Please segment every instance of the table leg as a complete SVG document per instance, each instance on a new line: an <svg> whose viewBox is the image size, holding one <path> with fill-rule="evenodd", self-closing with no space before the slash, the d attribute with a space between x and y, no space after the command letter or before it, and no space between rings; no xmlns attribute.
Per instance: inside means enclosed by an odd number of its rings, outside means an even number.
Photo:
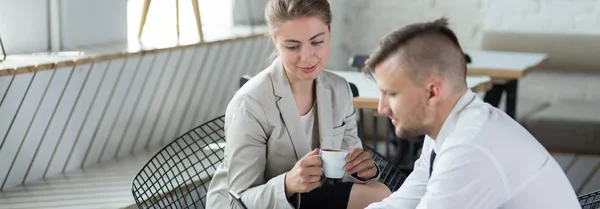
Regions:
<svg viewBox="0 0 600 209"><path fill-rule="evenodd" d="M377 151L378 135L378 127L377 123L378 117L374 116L373 117L373 147L372 147L375 152L379 152Z"/></svg>
<svg viewBox="0 0 600 209"><path fill-rule="evenodd" d="M516 119L516 108L517 98L518 84L518 80L512 80L505 84L505 90L507 95L506 104L506 113L514 119L515 117Z"/></svg>
<svg viewBox="0 0 600 209"><path fill-rule="evenodd" d="M359 115L358 126L358 135L362 142L364 139L364 115L362 109L359 109L357 110Z"/></svg>
<svg viewBox="0 0 600 209"><path fill-rule="evenodd" d="M495 107L498 107L499 104L503 93L504 91L505 85L503 84L493 84L492 88L490 90L486 92L484 97L484 101L490 104Z"/></svg>
<svg viewBox="0 0 600 209"><path fill-rule="evenodd" d="M503 93L506 92L507 96L506 103L505 102L506 109L506 113L513 118L517 117L516 116L516 106L517 98L518 84L518 80L511 80L504 84L493 84L492 89L485 93L484 101L492 105L493 106L498 107Z"/></svg>

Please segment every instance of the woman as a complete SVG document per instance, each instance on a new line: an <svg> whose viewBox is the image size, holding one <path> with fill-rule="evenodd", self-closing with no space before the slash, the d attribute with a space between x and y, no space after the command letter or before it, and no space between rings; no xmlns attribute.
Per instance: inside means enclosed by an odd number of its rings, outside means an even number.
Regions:
<svg viewBox="0 0 600 209"><path fill-rule="evenodd" d="M270 37L275 45L279 55L271 65L248 81L236 94L228 105L225 116L225 130L226 142L224 162L218 167L211 183L207 197L208 208L242 208L242 204L249 208L364 208L370 203L380 201L391 193L385 185L378 182L379 172L369 153L362 150L362 144L358 137L351 92L348 83L341 77L323 70L329 58L331 15L330 6L327 0L270 0L267 5L265 15L270 31ZM322 178L321 160L318 155L320 148L351 150L346 159L346 174L342 180L332 185L321 183ZM238 194L240 202L234 199Z"/></svg>

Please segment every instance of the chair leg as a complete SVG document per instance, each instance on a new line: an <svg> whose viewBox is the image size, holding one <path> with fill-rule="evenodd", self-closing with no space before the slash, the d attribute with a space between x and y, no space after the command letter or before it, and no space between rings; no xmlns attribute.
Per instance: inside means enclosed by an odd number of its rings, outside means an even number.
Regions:
<svg viewBox="0 0 600 209"><path fill-rule="evenodd" d="M199 5L198 0L191 0L197 25L198 35L199 33L200 42L204 42L204 38L202 28L202 24L200 16Z"/></svg>
<svg viewBox="0 0 600 209"><path fill-rule="evenodd" d="M145 25L146 20L148 13L151 2L151 0L145 0L144 3L141 17L140 22L138 33L138 38L142 38L141 37L143 33L143 29Z"/></svg>
<svg viewBox="0 0 600 209"><path fill-rule="evenodd" d="M364 118L362 109L359 109L358 112L359 116L358 125L358 135L361 140L364 140Z"/></svg>

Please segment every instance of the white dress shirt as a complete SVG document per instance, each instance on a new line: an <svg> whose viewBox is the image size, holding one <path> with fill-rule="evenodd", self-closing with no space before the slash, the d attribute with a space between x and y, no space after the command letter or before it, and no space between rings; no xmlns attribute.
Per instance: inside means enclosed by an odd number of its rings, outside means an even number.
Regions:
<svg viewBox="0 0 600 209"><path fill-rule="evenodd" d="M367 209L495 209L531 209L535 208L552 209L570 209L581 208L573 188L560 166L544 147L518 123L502 111L484 102L473 91L467 90L455 106L442 127L435 141L426 135L420 158L415 162L414 169L399 190L381 202L370 204ZM433 162L431 177L429 174L431 151L438 153Z"/></svg>

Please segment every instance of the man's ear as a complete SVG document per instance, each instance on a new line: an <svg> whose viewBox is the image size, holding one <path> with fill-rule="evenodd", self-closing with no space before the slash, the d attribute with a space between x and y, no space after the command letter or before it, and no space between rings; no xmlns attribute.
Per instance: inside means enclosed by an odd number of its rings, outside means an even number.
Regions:
<svg viewBox="0 0 600 209"><path fill-rule="evenodd" d="M428 102L430 105L434 105L438 103L441 99L441 84L442 84L439 80L435 79L431 79L427 82L426 87L426 89L428 93L427 98Z"/></svg>

